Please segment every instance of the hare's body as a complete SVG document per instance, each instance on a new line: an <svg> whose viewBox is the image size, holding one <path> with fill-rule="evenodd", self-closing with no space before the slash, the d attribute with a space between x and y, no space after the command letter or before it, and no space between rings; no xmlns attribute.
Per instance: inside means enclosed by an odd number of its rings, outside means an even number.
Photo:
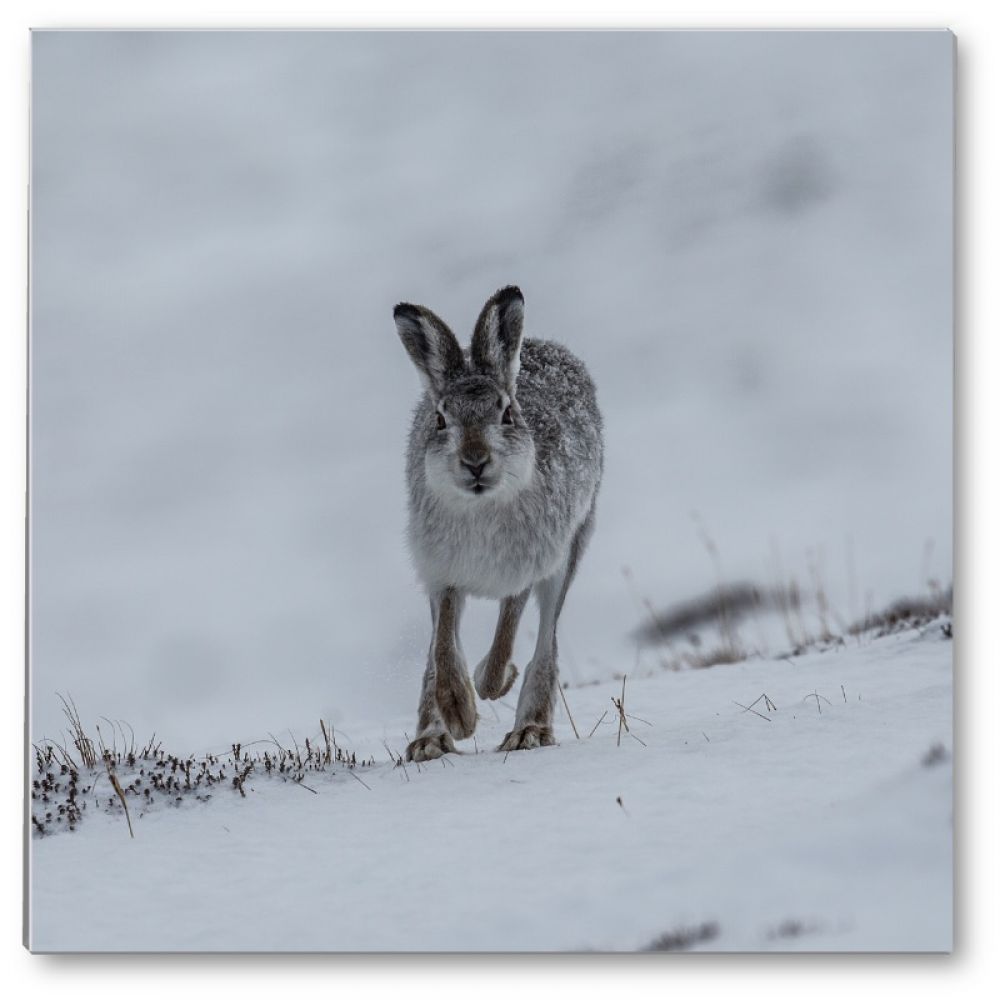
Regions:
<svg viewBox="0 0 1000 1000"><path fill-rule="evenodd" d="M499 698L509 690L518 674L510 658L517 626L531 591L537 596L540 617L536 650L526 669L513 728L500 749L518 749L553 743L551 724L557 675L556 626L564 599L592 529L595 503L603 466L601 418L592 381L582 363L563 346L549 341L522 340L523 298L517 288L505 288L488 300L477 322L470 352L463 352L446 324L424 307L400 304L394 312L399 335L422 375L427 391L415 410L408 448L409 540L417 571L429 594L434 630L421 697L417 733L407 752L411 760L425 760L455 749L453 740L471 736L476 724L475 698L458 635L460 615L467 594L502 601L494 644L475 670L475 687L482 698Z"/></svg>
<svg viewBox="0 0 1000 1000"><path fill-rule="evenodd" d="M419 576L430 592L452 586L471 596L499 599L515 594L557 571L566 555L573 536L588 514L600 480L602 447L601 420L592 383L583 365L563 345L528 339L523 342L516 394L522 414L535 442L536 462L526 483L516 492L467 500L440 494L428 486L425 466L426 438L434 427L435 405L426 394L416 410L407 457L410 514L409 541Z"/></svg>

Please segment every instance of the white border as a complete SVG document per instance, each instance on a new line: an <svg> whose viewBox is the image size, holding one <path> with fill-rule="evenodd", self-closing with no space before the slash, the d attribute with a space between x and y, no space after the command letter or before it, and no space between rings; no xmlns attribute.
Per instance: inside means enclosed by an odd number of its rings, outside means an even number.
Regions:
<svg viewBox="0 0 1000 1000"><path fill-rule="evenodd" d="M563 995L632 998L688 990L767 997L836 996L860 986L913 999L952 991L984 996L998 970L994 892L997 887L998 816L996 777L1000 666L988 640L1000 593L990 581L991 556L998 554L995 512L1000 511L994 430L997 422L998 262L997 147L998 66L997 17L984 2L957 0L948 3L882 2L877 7L783 3L761 6L748 2L681 7L654 3L533 3L517 0L489 5L369 2L346 4L300 0L291 11L277 11L250 0L211 3L175 0L169 4L6 2L0 15L4 157L2 210L4 315L0 380L2 485L0 618L10 687L2 701L5 760L21 762L23 742L23 557L27 158L29 27L665 27L951 28L959 38L958 361L956 384L956 537L957 665L956 758L958 769L956 954L951 958L850 957L808 958L672 956L512 958L32 957L21 946L22 800L13 779L4 798L5 884L2 931L4 968L11 988L24 995L124 996L167 996L183 989L283 998L314 990L397 988L409 997L436 996L464 987L477 996L507 996L512 988L530 995L557 991Z"/></svg>

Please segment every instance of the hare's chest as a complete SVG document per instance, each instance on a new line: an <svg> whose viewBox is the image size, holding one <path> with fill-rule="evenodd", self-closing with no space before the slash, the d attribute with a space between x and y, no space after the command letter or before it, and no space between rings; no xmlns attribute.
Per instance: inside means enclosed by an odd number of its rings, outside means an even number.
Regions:
<svg viewBox="0 0 1000 1000"><path fill-rule="evenodd" d="M425 584L432 589L454 587L470 595L498 599L519 593L555 571L559 564L561 552L531 513L507 506L497 510L487 517L464 518L448 517L435 525L433 521L411 526L411 540L418 571Z"/></svg>

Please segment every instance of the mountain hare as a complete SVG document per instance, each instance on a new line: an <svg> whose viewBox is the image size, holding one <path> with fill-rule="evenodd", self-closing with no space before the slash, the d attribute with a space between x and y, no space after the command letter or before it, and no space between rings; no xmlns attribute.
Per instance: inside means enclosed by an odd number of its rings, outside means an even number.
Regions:
<svg viewBox="0 0 1000 1000"><path fill-rule="evenodd" d="M516 630L532 588L541 609L537 643L523 681L513 726L498 749L513 750L554 744L552 718L557 676L556 626L563 602L592 530L596 497L603 469L602 421L593 384L584 365L560 343L522 338L524 299L518 287L506 287L488 299L477 321L469 352L464 352L446 324L427 308L402 302L393 311L399 335L427 389L415 412L408 445L409 541L416 568L430 598L433 632L420 700L416 737L408 746L407 759L421 762L455 750L454 740L471 737L477 721L476 702L457 630L466 595L499 599L500 615L491 649L474 670L475 689L483 699L498 699L509 691L519 673L511 658Z"/></svg>

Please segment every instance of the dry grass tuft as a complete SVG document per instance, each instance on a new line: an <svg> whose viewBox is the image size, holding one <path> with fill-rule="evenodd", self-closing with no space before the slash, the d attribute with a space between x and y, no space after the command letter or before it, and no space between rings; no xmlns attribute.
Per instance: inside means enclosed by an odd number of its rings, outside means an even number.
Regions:
<svg viewBox="0 0 1000 1000"><path fill-rule="evenodd" d="M922 766L929 768L948 762L952 757L942 743L936 741L921 758L921 762Z"/></svg>
<svg viewBox="0 0 1000 1000"><path fill-rule="evenodd" d="M953 603L953 591L950 585L947 589L933 589L929 595L924 597L905 597L894 602L878 613L868 613L861 619L853 623L847 630L850 635L855 636L866 633L872 633L877 637L923 626L943 615L952 615ZM951 623L947 623L947 628L943 630L946 637L951 638Z"/></svg>
<svg viewBox="0 0 1000 1000"><path fill-rule="evenodd" d="M699 519L695 517L699 536L714 565L717 585L694 597L657 610L650 599L639 592L629 568L624 574L641 610L642 622L631 633L638 647L661 648L660 665L669 670L698 669L742 662L755 655L769 656L763 616L772 612L779 613L789 645L787 652L776 654L783 658L844 647L848 638L878 637L926 625L952 613L952 587L942 588L935 579L927 579L927 594L899 599L880 612L873 612L871 592L867 595L864 616L848 625L829 600L824 574L822 549L807 551L808 586L802 587L794 576L785 576L778 544L772 539L772 555L777 581L768 586L748 582L725 583L719 549ZM857 589L852 546L849 539L847 553L850 605L855 606ZM757 629L758 645L748 647L739 631L740 624ZM940 626L944 637L952 639L953 625L949 619Z"/></svg>
<svg viewBox="0 0 1000 1000"><path fill-rule="evenodd" d="M59 693L57 696L63 704L63 711L69 723L74 745L80 755L83 765L89 769L96 768L98 759L97 754L93 741L86 734L81 723L79 713L71 696L68 700Z"/></svg>
<svg viewBox="0 0 1000 1000"><path fill-rule="evenodd" d="M766 935L767 939L771 941L786 939L794 939L804 935L816 933L821 930L821 926L814 922L789 918L783 921L768 931Z"/></svg>
<svg viewBox="0 0 1000 1000"><path fill-rule="evenodd" d="M232 744L229 752L199 757L168 754L153 737L141 748L137 748L129 726L111 722L112 745L108 748L98 730L98 745L86 734L73 699L61 697L77 757L62 745L50 740L34 745L35 771L31 791L31 819L34 836L43 836L61 829L75 830L89 809L125 816L130 834L134 837L133 810L138 819L156 807L180 807L186 801L206 802L220 789L228 788L246 798L252 779L292 782L315 794L305 780L309 775L346 773L365 784L355 772L375 764L374 758L361 759L338 745L331 726L320 721L322 744L307 737L304 750L292 735L293 748L283 746L272 736L267 749L251 751L239 743ZM107 777L113 795L98 795L100 778Z"/></svg>
<svg viewBox="0 0 1000 1000"><path fill-rule="evenodd" d="M662 935L641 950L648 952L673 952L689 950L696 945L715 939L719 935L720 929L718 923L714 921L708 921L694 926L677 928Z"/></svg>

